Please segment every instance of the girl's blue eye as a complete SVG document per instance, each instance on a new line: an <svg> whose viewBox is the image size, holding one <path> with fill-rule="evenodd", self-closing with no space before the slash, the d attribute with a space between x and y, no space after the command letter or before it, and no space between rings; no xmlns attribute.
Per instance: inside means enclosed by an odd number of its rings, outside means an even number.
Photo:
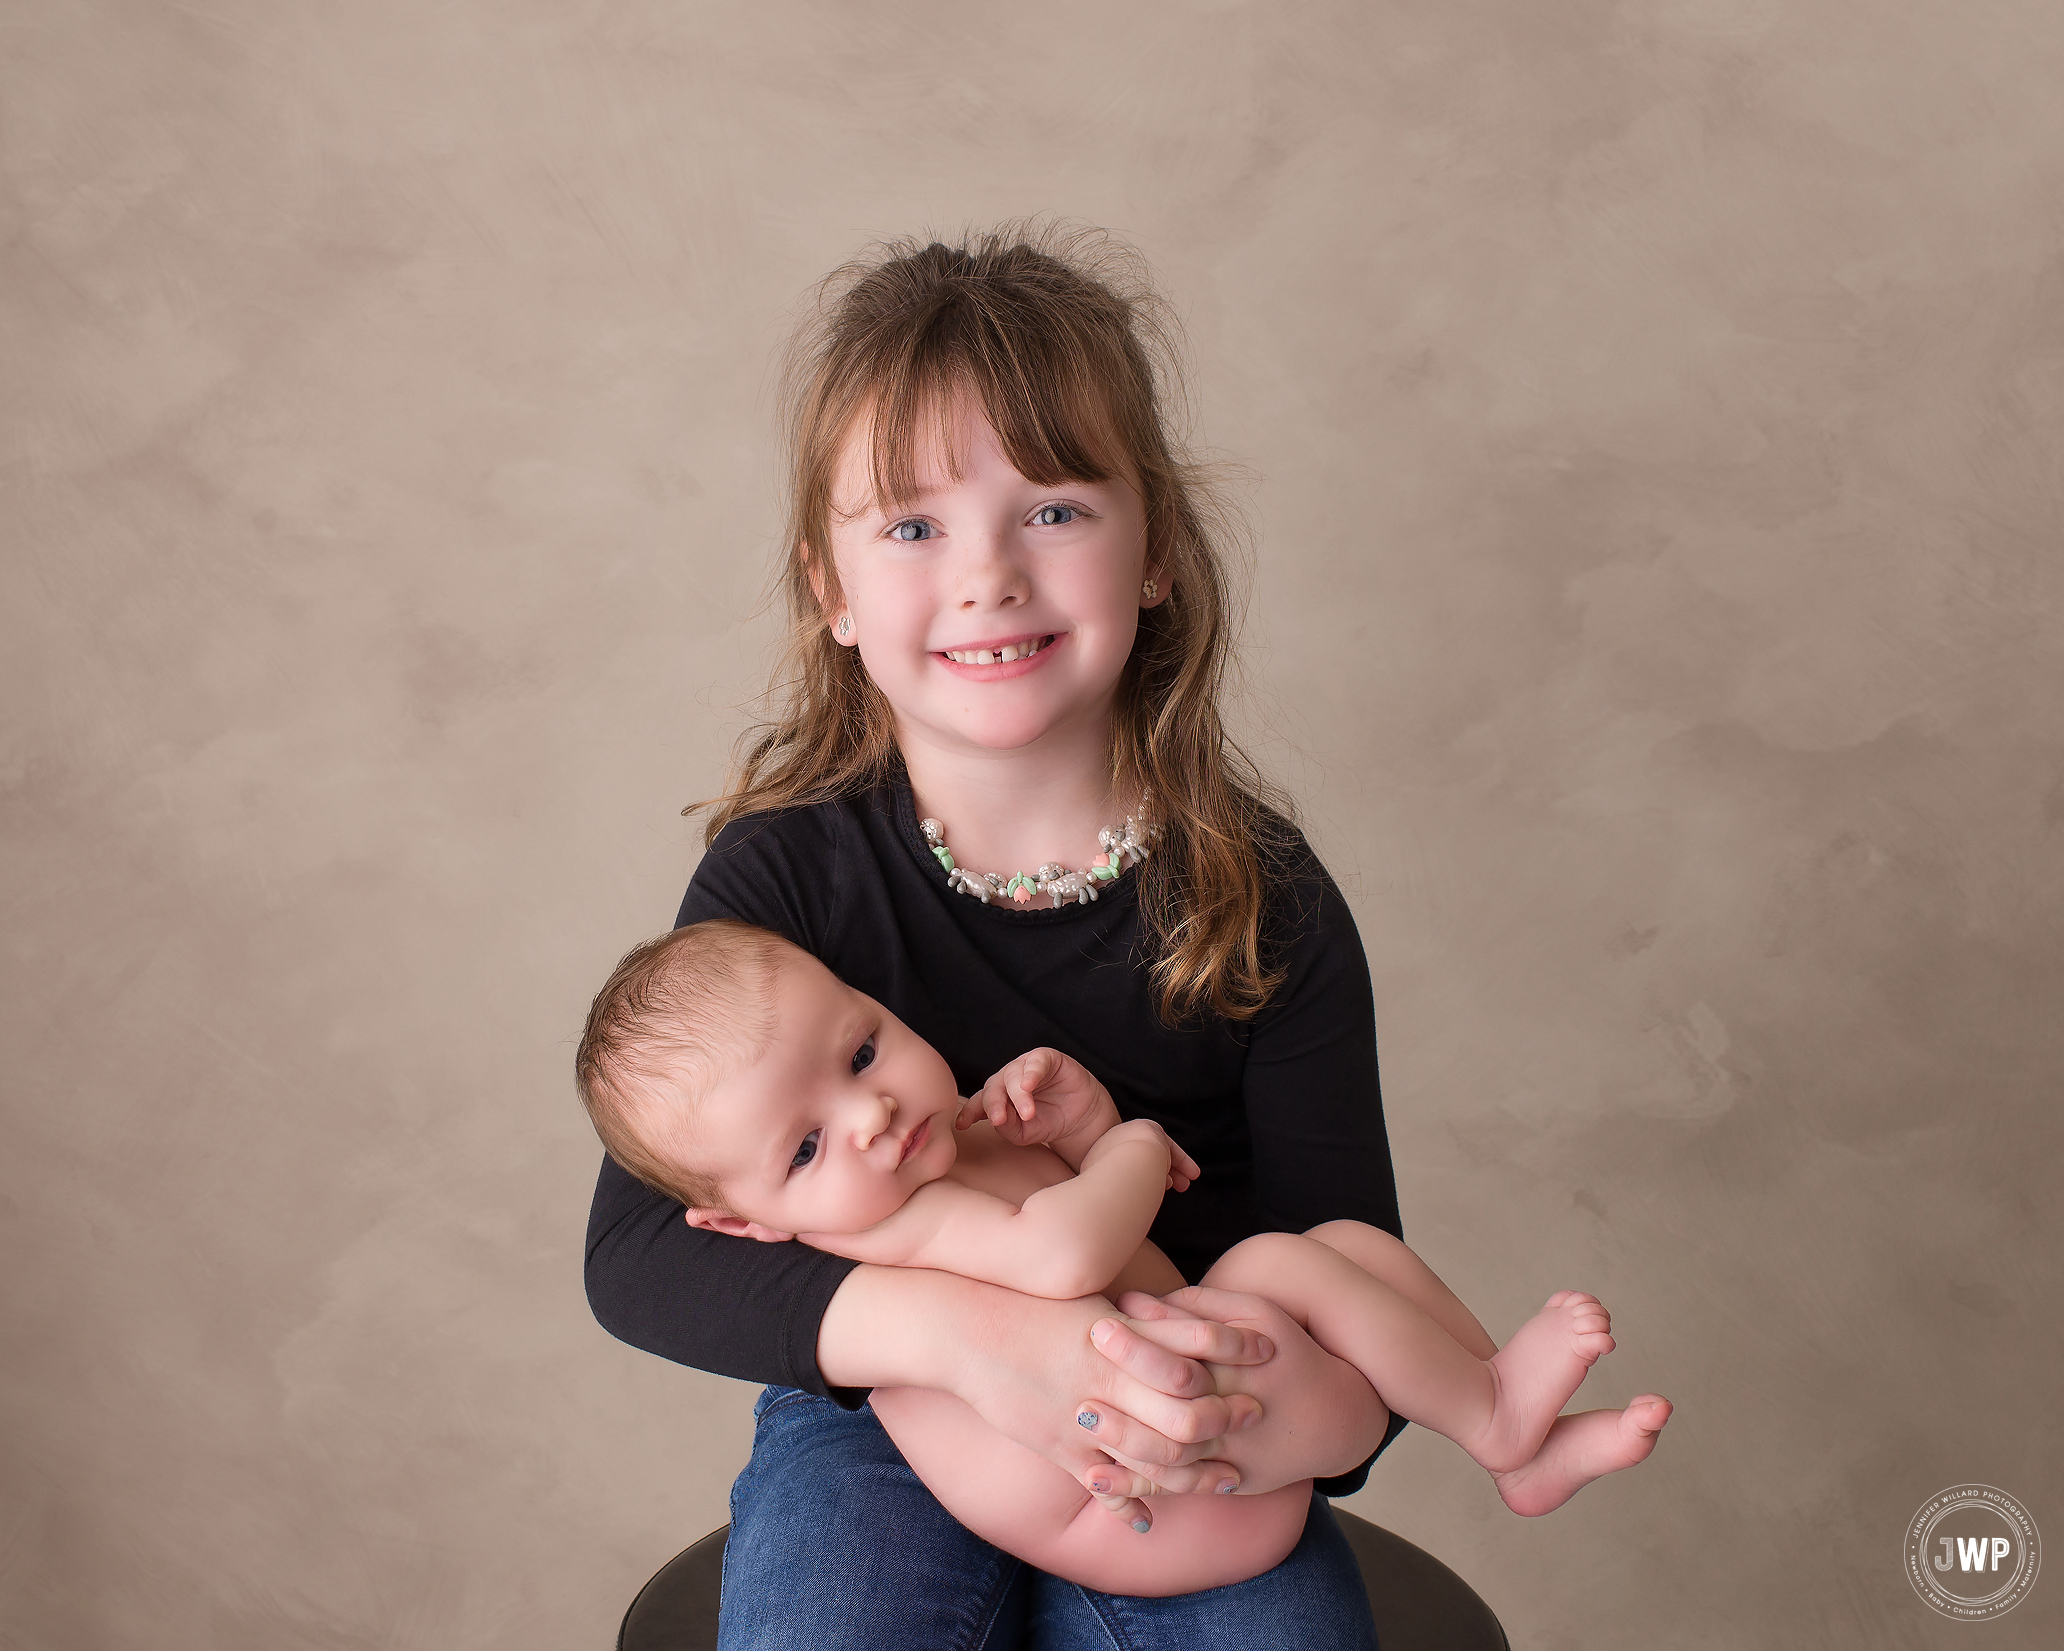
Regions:
<svg viewBox="0 0 2064 1651"><path fill-rule="evenodd" d="M1033 518L1035 525L1046 526L1066 525L1080 513L1075 506L1061 504L1051 504L1040 508Z"/></svg>
<svg viewBox="0 0 2064 1651"><path fill-rule="evenodd" d="M817 1152L817 1143L821 1131L812 1131L799 1146L791 1162L791 1171L805 1166L814 1159Z"/></svg>
<svg viewBox="0 0 2064 1651"><path fill-rule="evenodd" d="M874 1038L870 1038L857 1049L852 1058L852 1071L857 1074L873 1063L875 1056Z"/></svg>
<svg viewBox="0 0 2064 1651"><path fill-rule="evenodd" d="M902 542L920 542L932 536L933 530L930 523L915 519L910 519L894 524L889 531L891 537Z"/></svg>

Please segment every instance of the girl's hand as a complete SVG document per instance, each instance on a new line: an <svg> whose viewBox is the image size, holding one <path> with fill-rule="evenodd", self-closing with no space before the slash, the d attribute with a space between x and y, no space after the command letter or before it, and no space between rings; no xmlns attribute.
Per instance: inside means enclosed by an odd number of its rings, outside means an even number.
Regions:
<svg viewBox="0 0 2064 1651"><path fill-rule="evenodd" d="M1153 1516L1131 1493L1134 1481L1155 1493L1212 1492L1228 1481L1238 1488L1241 1472L1222 1458L1229 1442L1261 1418L1261 1403L1245 1392L1220 1396L1212 1369L1255 1379L1275 1354L1256 1329L1214 1319L1217 1300L1193 1300L1197 1313L1170 1310L1143 1293L1124 1296L1146 1317L1128 1322L1100 1295L1062 1301L1036 1298L941 1271L862 1264L837 1288L821 1323L817 1347L820 1373L833 1386L926 1386L956 1395L999 1431L1060 1467L1088 1489L1100 1476L1113 1487L1099 1499L1127 1525ZM1291 1327L1288 1315L1259 1302ZM1105 1440L1129 1458L1121 1464ZM1230 1304L1254 1299L1227 1295Z"/></svg>
<svg viewBox="0 0 2064 1651"><path fill-rule="evenodd" d="M962 1322L953 1392L995 1428L1065 1469L1126 1526L1153 1514L1130 1490L1136 1479L1156 1492L1214 1492L1224 1483L1239 1484L1239 1473L1219 1459L1228 1435L1252 1425L1261 1408L1250 1396L1220 1397L1205 1365L1157 1345L1150 1334L1123 1333L1110 1303L1099 1296L1052 1302L981 1286L975 1326ZM1172 1336L1222 1366L1252 1366L1271 1356L1261 1337L1245 1328L1198 1318ZM1151 1476L1139 1474L1108 1451L1107 1439L1152 1464ZM1099 1480L1113 1489L1098 1495Z"/></svg>
<svg viewBox="0 0 2064 1651"><path fill-rule="evenodd" d="M985 1116L1003 1138L1015 1145L1050 1145L1078 1170L1082 1153L1106 1130L1119 1123L1118 1112L1105 1087L1076 1062L1055 1049L1042 1047L1026 1052L994 1075L977 1095L962 1102L955 1127L964 1129Z"/></svg>
<svg viewBox="0 0 2064 1651"><path fill-rule="evenodd" d="M1299 1480L1345 1473L1366 1459L1382 1440L1390 1414L1358 1369L1321 1349L1292 1317L1265 1298L1194 1285L1160 1297L1129 1291L1118 1298L1124 1316L1095 1326L1092 1339L1104 1357L1134 1373L1164 1372L1183 1354L1204 1360L1219 1390L1260 1399L1256 1422L1216 1440L1215 1459L1199 1465L1248 1494L1261 1494ZM1094 1433L1117 1469L1104 1477L1110 1488L1100 1499L1108 1506L1122 1498L1201 1489L1195 1469L1170 1468L1169 1440L1119 1412L1101 1417ZM1233 1328L1252 1333L1267 1356L1263 1361L1222 1359L1215 1350Z"/></svg>

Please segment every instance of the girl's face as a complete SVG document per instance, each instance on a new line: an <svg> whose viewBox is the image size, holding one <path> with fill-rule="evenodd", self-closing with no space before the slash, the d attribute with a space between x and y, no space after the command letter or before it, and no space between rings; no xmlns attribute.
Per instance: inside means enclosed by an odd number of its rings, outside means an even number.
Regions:
<svg viewBox="0 0 2064 1651"><path fill-rule="evenodd" d="M978 403L963 397L953 425L961 474L956 480L936 439L917 456L914 499L887 509L872 496L865 426L846 442L833 495L832 551L846 605L827 614L836 638L841 617L852 620L848 637L896 714L899 735L951 751L1013 751L1107 728L1116 684L1134 643L1147 568L1144 509L1129 480L1036 485L1012 466Z"/></svg>

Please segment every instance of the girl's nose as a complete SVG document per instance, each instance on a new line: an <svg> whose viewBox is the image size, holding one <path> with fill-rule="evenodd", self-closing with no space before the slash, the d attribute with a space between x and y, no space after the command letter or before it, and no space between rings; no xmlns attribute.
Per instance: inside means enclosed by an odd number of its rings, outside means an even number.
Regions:
<svg viewBox="0 0 2064 1651"><path fill-rule="evenodd" d="M960 608L1007 607L1025 602L1030 596L1030 578L1007 529L982 535L968 546L956 579Z"/></svg>

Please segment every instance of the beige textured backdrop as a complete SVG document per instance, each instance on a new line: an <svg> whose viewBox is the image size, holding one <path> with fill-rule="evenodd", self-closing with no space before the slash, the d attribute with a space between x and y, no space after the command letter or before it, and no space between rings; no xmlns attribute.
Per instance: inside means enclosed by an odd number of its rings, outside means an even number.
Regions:
<svg viewBox="0 0 2064 1651"><path fill-rule="evenodd" d="M1924 1496L1964 1479L2008 1488L2064 1541L2056 1098L2064 1056L2064 463L2064 14L2046 0L1413 0L1397 5L767 3L11 0L0 11L6 945L0 1640L10 1647L602 1647L643 1576L722 1517L751 1392L612 1343L582 1302L579 1239L596 1153L569 1095L570 1034L608 963L669 919L697 850L677 807L712 788L771 633L757 606L775 522L768 364L807 283L876 235L1052 211L1115 227L1144 249L1189 323L1207 444L1254 467L1256 727L1354 901L1373 962L1407 1232L1499 1332L1564 1282L1598 1289L1624 1333L1584 1400L1664 1389L1681 1408L1655 1461L1540 1522L1513 1519L1458 1452L1415 1430L1353 1502L1470 1577L1527 1648L2052 1646L2064 1639L2064 1573L1987 1630L1931 1617L1901 1578L1901 1528Z"/></svg>

